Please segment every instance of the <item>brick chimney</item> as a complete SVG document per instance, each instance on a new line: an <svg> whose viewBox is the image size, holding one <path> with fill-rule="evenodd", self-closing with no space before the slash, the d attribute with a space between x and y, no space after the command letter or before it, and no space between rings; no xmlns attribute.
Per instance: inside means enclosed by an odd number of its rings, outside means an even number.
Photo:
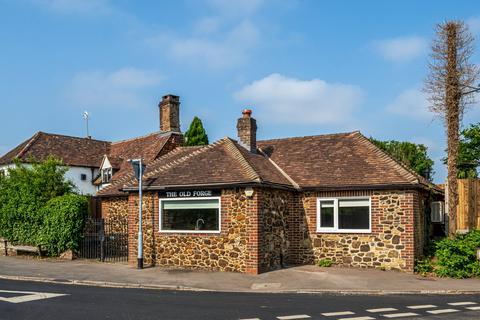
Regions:
<svg viewBox="0 0 480 320"><path fill-rule="evenodd" d="M179 113L180 101L179 96L169 94L162 97L162 101L159 103L160 119L160 132L180 132L180 124Z"/></svg>
<svg viewBox="0 0 480 320"><path fill-rule="evenodd" d="M244 109L242 112L242 117L238 119L237 124L237 128L239 143L244 147L251 152L256 153L256 133L257 129L256 120L251 117L252 110L248 109Z"/></svg>

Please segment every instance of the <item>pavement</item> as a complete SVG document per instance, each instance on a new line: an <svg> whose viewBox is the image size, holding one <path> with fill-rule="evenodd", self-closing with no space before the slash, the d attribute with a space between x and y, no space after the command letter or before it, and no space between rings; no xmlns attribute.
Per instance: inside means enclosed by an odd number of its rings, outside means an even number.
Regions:
<svg viewBox="0 0 480 320"><path fill-rule="evenodd" d="M62 261L64 260L0 256L0 279L49 282L54 283L130 288L145 288L171 290L210 291L258 293L326 293L349 294L417 294L421 293L436 294L459 294L480 293L480 279L456 279L423 277L419 275L393 271L384 271L373 269L339 268L334 267L326 268L311 265L288 268L256 275L224 272L194 271L174 269L168 269L156 267L139 270L127 264L117 263L104 263L88 260Z"/></svg>
<svg viewBox="0 0 480 320"><path fill-rule="evenodd" d="M137 320L150 319L182 320L186 319L225 320L231 319L244 320L286 320L309 319L327 320L332 319L341 320L377 320L400 319L449 320L453 319L476 320L480 319L480 294L472 295L437 295L421 294L399 295L359 295L267 293L200 292L97 287L95 286L79 286L51 283L4 280L0 280L0 320L21 319L25 320L74 319L133 319Z"/></svg>

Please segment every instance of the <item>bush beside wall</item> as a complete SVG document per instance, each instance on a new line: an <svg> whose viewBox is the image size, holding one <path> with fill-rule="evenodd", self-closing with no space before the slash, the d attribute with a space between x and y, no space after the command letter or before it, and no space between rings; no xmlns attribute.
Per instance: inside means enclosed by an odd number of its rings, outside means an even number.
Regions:
<svg viewBox="0 0 480 320"><path fill-rule="evenodd" d="M458 235L454 238L449 238L439 241L436 245L435 257L437 258L435 272L438 276L461 278L480 276L480 261L478 261L476 256L477 248L480 248L480 230L476 230L464 235Z"/></svg>
<svg viewBox="0 0 480 320"><path fill-rule="evenodd" d="M44 218L44 222L41 234L41 241L42 247L46 250L48 255L57 256L67 250L77 251L83 229L88 208L88 199L84 196L70 194L51 199L42 210L42 215Z"/></svg>

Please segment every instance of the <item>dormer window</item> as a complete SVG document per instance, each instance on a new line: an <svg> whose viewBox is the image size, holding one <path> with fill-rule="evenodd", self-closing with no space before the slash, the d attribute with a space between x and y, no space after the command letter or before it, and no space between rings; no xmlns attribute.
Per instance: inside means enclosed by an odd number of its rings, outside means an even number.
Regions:
<svg viewBox="0 0 480 320"><path fill-rule="evenodd" d="M112 179L112 167L108 167L110 168L105 168L101 170L102 179L102 183L110 183Z"/></svg>

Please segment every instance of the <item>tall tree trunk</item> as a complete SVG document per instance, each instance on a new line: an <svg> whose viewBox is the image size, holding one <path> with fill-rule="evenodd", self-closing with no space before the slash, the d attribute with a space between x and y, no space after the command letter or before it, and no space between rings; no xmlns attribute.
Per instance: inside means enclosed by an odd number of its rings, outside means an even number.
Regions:
<svg viewBox="0 0 480 320"><path fill-rule="evenodd" d="M459 144L460 106L461 97L460 82L460 74L458 68L457 54L458 32L458 25L450 22L447 26L447 60L446 91L445 100L446 110L447 142L448 158L447 162L448 172L448 200L449 222L449 235L452 236L457 232L457 225L456 221L458 200L457 164Z"/></svg>

